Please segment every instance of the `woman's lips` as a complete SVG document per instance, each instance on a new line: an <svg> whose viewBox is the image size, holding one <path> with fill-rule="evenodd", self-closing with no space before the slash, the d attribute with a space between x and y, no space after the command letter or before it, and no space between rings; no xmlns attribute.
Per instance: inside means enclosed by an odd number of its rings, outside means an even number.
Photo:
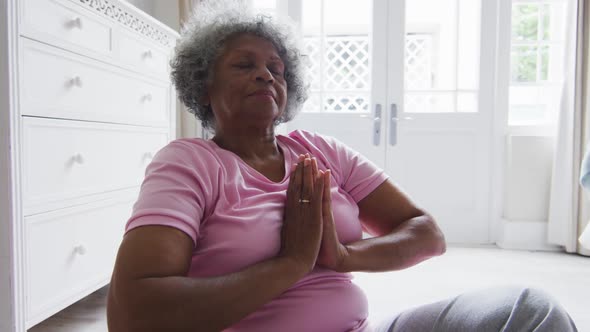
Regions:
<svg viewBox="0 0 590 332"><path fill-rule="evenodd" d="M269 90L259 90L249 95L249 96L262 99L269 99L274 100L274 94Z"/></svg>

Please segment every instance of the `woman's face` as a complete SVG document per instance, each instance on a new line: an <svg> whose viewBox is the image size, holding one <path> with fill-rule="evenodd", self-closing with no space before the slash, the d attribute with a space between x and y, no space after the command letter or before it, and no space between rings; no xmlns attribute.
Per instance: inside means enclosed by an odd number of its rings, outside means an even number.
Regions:
<svg viewBox="0 0 590 332"><path fill-rule="evenodd" d="M286 105L286 92L287 86L284 76L284 65L273 44L268 40L249 34L243 34L228 40L214 66L208 86L206 101L210 103L215 117L215 124L217 129L228 127L245 126L251 127L270 126L283 113Z"/></svg>

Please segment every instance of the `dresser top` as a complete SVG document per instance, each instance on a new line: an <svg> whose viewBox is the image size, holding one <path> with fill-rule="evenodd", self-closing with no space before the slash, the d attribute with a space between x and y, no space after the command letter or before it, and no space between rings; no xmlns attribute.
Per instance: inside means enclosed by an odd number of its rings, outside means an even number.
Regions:
<svg viewBox="0 0 590 332"><path fill-rule="evenodd" d="M172 47L175 43L173 40L179 37L177 32L131 4L125 1L119 0L69 0L72 2L77 3L89 9L93 12L112 20L151 39L166 47Z"/></svg>

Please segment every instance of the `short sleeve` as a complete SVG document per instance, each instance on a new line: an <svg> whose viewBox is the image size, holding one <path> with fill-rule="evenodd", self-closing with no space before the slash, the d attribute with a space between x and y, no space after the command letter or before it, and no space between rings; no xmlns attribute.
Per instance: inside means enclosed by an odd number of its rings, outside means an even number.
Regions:
<svg viewBox="0 0 590 332"><path fill-rule="evenodd" d="M291 133L289 136L304 145L317 158L322 158L324 163L329 166L336 180L339 184L341 188L350 194L357 203L374 190L388 178L384 171L364 156L335 138L305 131L298 130Z"/></svg>
<svg viewBox="0 0 590 332"><path fill-rule="evenodd" d="M177 140L172 142L160 150L146 169L145 175L138 198L133 207L132 214L126 225L126 232L141 226L152 225L162 225L176 228L188 234L195 244L199 235L200 224L205 212L208 198L212 193L210 188L213 188L209 175L205 173L207 169L205 160L206 154L201 153L189 144Z"/></svg>

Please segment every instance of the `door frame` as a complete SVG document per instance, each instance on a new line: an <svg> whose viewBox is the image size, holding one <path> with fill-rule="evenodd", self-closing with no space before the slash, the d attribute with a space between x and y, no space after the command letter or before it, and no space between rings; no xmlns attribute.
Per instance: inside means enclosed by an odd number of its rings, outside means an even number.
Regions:
<svg viewBox="0 0 590 332"><path fill-rule="evenodd" d="M497 36L495 39L495 49L492 54L495 58L494 68L495 74L495 78L493 82L493 95L490 101L494 104L493 121L493 131L492 138L493 142L492 153L492 162L493 168L490 179L491 183L491 196L490 217L492 218L490 224L490 232L494 243L498 241L502 231L505 187L504 181L506 173L506 139L508 118L509 100L510 64L511 7L511 0L494 0L489 9L495 15L489 15L494 17L495 21L495 29Z"/></svg>

